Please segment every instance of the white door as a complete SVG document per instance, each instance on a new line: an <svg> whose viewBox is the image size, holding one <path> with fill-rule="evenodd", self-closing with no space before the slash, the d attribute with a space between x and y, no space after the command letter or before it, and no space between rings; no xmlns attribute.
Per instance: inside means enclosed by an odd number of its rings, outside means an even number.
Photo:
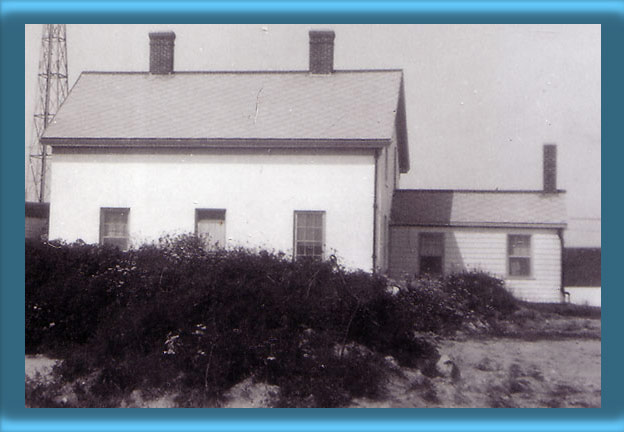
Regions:
<svg viewBox="0 0 624 432"><path fill-rule="evenodd" d="M199 237L203 239L207 248L212 249L225 247L225 214L217 214L213 211L210 212L206 211L204 212L198 212L196 224L196 232Z"/></svg>

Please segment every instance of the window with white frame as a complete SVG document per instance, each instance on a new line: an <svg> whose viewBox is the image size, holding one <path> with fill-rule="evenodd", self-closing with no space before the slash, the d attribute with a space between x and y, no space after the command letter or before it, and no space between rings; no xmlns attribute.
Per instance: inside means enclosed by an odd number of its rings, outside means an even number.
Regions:
<svg viewBox="0 0 624 432"><path fill-rule="evenodd" d="M101 208L100 215L100 244L105 245L112 245L122 250L127 250L129 247L129 233L128 224L130 208Z"/></svg>
<svg viewBox="0 0 624 432"><path fill-rule="evenodd" d="M295 258L302 257L310 257L318 259L323 259L324 255L324 221L325 211L294 211L294 252Z"/></svg>
<svg viewBox="0 0 624 432"><path fill-rule="evenodd" d="M419 271L421 274L440 275L443 273L444 239L444 233L419 233Z"/></svg>
<svg viewBox="0 0 624 432"><path fill-rule="evenodd" d="M531 275L531 235L526 235L510 234L508 237L508 275L514 277L527 277Z"/></svg>

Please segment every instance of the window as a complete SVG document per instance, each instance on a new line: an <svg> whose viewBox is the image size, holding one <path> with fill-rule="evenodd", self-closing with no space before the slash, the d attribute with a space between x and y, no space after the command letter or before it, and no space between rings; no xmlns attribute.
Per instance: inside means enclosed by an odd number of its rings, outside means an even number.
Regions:
<svg viewBox="0 0 624 432"><path fill-rule="evenodd" d="M443 271L444 239L443 233L420 233L419 238L419 246L420 274L442 275Z"/></svg>
<svg viewBox="0 0 624 432"><path fill-rule="evenodd" d="M508 235L508 262L509 276L522 277L531 276L531 239L530 235Z"/></svg>
<svg viewBox="0 0 624 432"><path fill-rule="evenodd" d="M128 224L129 208L101 208L100 217L100 244L105 245L112 245L117 247L122 250L126 250L129 246Z"/></svg>
<svg viewBox="0 0 624 432"><path fill-rule="evenodd" d="M195 214L195 234L199 237L203 239L205 247L208 249L225 248L225 209L196 209Z"/></svg>
<svg viewBox="0 0 624 432"><path fill-rule="evenodd" d="M318 259L323 259L324 251L324 218L325 212L321 211L295 211L294 216L294 246L295 258L306 256L312 257Z"/></svg>

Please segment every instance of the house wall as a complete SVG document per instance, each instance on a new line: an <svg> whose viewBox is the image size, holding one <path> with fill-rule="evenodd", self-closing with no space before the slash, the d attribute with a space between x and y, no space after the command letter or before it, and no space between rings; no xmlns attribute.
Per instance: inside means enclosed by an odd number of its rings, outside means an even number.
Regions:
<svg viewBox="0 0 624 432"><path fill-rule="evenodd" d="M432 228L391 226L391 249L389 275L396 279L400 279L406 274L415 274L419 270L418 234L422 232L437 232L444 233L444 254L443 265L445 274L467 270L478 269L486 271L505 280L507 286L516 297L524 300L538 302L561 302L562 298L560 289L561 281L561 244L556 230L540 229L465 228ZM507 276L507 234L531 234L531 254L532 276L527 278L512 278Z"/></svg>
<svg viewBox="0 0 624 432"><path fill-rule="evenodd" d="M377 163L377 198L376 227L375 231L376 237L376 266L378 271L386 272L389 264L389 245L390 241L389 224L391 212L393 192L398 185L399 172L398 168L397 135L395 129L390 144L379 152Z"/></svg>
<svg viewBox="0 0 624 432"><path fill-rule="evenodd" d="M303 152L267 150L197 151L183 153L171 151L135 151L131 154L113 154L105 151L57 152L53 156L51 191L50 238L60 238L70 241L80 239L91 244L99 241L100 207L130 207L129 226L132 244L136 245L169 234L194 232L195 208L226 209L226 246L262 247L291 254L293 249L293 211L298 210L325 210L325 255L335 253L343 265L372 270L373 233L374 156L372 151L316 151Z"/></svg>

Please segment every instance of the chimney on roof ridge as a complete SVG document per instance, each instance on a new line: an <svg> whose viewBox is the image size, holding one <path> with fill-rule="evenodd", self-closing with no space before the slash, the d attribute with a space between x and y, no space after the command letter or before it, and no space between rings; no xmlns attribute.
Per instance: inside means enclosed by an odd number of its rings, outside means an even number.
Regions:
<svg viewBox="0 0 624 432"><path fill-rule="evenodd" d="M153 32L149 33L150 43L150 73L155 74L169 74L173 73L174 65L174 47L175 33L171 31L165 32Z"/></svg>
<svg viewBox="0 0 624 432"><path fill-rule="evenodd" d="M557 193L557 182L556 178L557 174L556 160L557 152L557 148L555 144L545 144L543 147L543 193Z"/></svg>
<svg viewBox="0 0 624 432"><path fill-rule="evenodd" d="M335 33L331 30L311 30L309 33L309 72L313 74L331 74L334 70L333 64L334 52L334 45Z"/></svg>

